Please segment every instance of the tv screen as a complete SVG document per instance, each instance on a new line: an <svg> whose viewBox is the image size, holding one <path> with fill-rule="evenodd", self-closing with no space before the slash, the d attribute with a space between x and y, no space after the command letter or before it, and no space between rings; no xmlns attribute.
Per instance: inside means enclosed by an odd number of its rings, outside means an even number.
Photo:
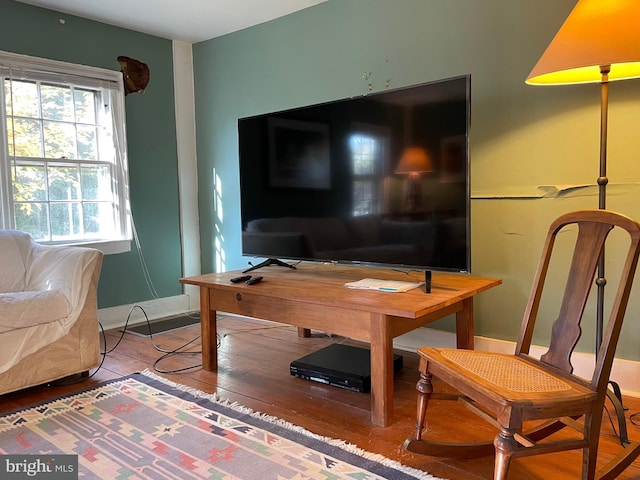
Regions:
<svg viewBox="0 0 640 480"><path fill-rule="evenodd" d="M470 76L466 75L404 88L245 118L238 119L240 189L243 255L274 260L309 260L423 270L470 271L469 164Z"/></svg>

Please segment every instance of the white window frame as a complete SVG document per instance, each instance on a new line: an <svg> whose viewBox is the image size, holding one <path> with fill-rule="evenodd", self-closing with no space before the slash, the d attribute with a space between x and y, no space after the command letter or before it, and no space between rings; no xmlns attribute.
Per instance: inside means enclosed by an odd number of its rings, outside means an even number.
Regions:
<svg viewBox="0 0 640 480"><path fill-rule="evenodd" d="M112 190L114 198L114 221L116 232L113 237L88 241L40 242L48 244L58 244L90 246L99 249L108 254L131 251L132 223L129 196L129 187L123 79L122 72L0 51L0 79L9 77L18 80L37 80L65 84L70 84L99 89L108 95L112 121L112 138L114 153L114 165L112 181ZM4 89L0 83L0 229L15 229L13 202L13 189L11 177L11 168L15 159L9 155L5 111Z"/></svg>

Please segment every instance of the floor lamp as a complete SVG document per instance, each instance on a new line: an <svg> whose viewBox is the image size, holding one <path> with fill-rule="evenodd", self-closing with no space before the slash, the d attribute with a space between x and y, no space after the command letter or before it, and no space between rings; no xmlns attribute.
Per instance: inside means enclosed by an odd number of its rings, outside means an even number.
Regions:
<svg viewBox="0 0 640 480"><path fill-rule="evenodd" d="M589 83L599 83L601 91L600 165L597 179L599 200L598 208L606 209L607 161L608 94L609 82L640 77L640 0L579 0L576 5L527 78L525 83L533 85L563 85ZM596 356L599 351L603 333L604 299L604 290L606 283L604 257L604 252L598 263L596 319ZM608 395L614 404L620 425L620 438L623 444L628 442L619 386L612 384L616 396Z"/></svg>

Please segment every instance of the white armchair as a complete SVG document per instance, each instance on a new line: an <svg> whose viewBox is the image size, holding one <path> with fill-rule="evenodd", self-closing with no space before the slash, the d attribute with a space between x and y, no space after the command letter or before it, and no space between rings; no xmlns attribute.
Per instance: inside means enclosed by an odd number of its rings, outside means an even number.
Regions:
<svg viewBox="0 0 640 480"><path fill-rule="evenodd" d="M14 230L0 230L0 346L0 394L44 383L78 373L83 373L99 364L99 336L97 310L97 288L102 261L102 252L94 249L78 247L38 245L27 233Z"/></svg>

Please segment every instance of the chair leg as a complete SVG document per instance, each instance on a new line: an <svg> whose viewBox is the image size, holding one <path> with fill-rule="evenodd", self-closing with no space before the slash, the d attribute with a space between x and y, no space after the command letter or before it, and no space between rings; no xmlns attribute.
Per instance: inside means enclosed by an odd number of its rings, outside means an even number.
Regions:
<svg viewBox="0 0 640 480"><path fill-rule="evenodd" d="M588 447L583 449L583 461L582 480L591 480L595 478L596 472L596 467L601 421L602 414L598 415L591 413L584 416L584 436L588 443ZM601 408L599 412L603 412Z"/></svg>
<svg viewBox="0 0 640 480"><path fill-rule="evenodd" d="M418 391L417 410L416 421L416 430L415 439L420 441L422 437L422 432L424 428L426 419L426 412L429 400L433 392L432 379L432 374L420 372L420 378L416 386L416 390Z"/></svg>
<svg viewBox="0 0 640 480"><path fill-rule="evenodd" d="M517 443L514 437L515 430L513 429L503 427L501 432L494 439L495 454L494 475L494 480L506 480L512 457L518 447Z"/></svg>

